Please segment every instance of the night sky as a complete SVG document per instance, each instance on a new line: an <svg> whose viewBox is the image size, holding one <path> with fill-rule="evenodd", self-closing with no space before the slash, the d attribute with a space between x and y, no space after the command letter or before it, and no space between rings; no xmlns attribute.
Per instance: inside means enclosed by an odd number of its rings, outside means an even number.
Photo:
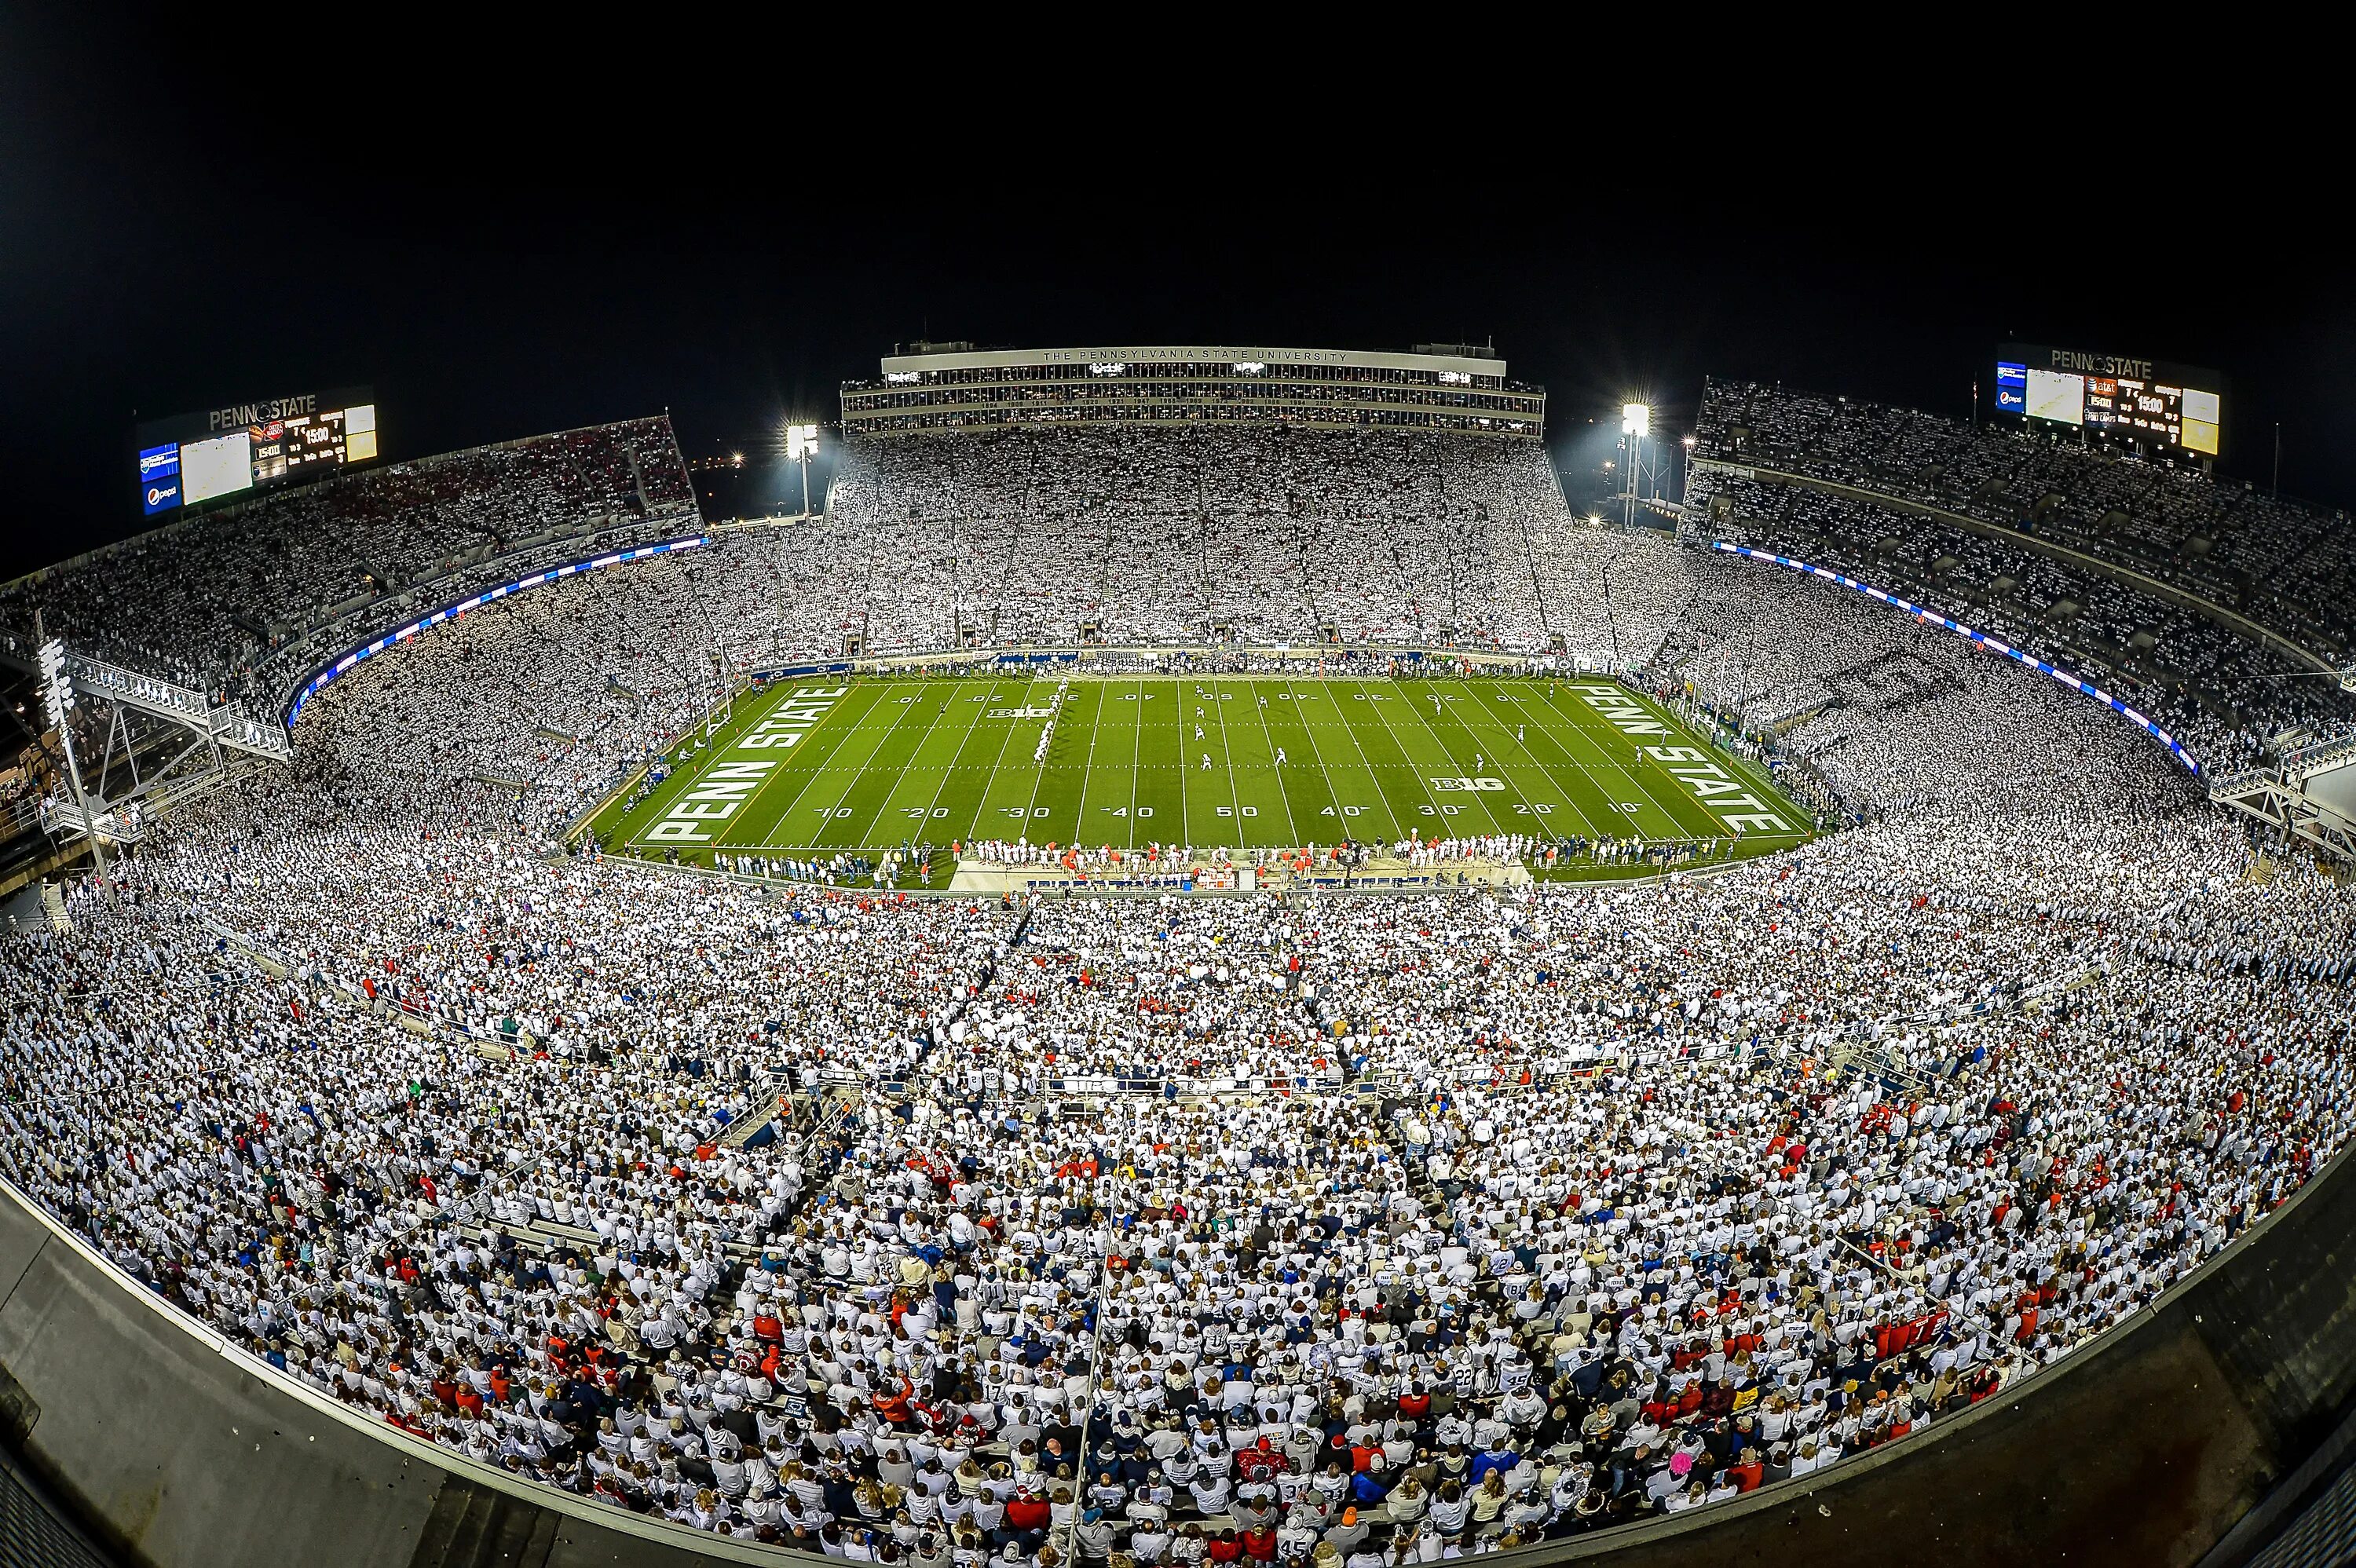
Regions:
<svg viewBox="0 0 2356 1568"><path fill-rule="evenodd" d="M2281 420L2284 492L2356 503L2356 289L2328 223L2278 220L2300 207L2250 141L2196 163L2177 155L2028 164L1999 154L1967 105L1860 133L1837 116L1798 121L1771 101L1697 116L1682 143L1648 130L1634 151L1569 112L1482 123L1517 152L1466 168L1409 151L1357 110L1323 134L1303 105L1250 113L1247 91L1190 91L1164 120L1110 90L977 101L911 85L786 109L766 58L722 83L725 42L651 68L669 86L647 102L610 53L584 73L487 45L455 77L438 40L260 50L211 13L172 20L16 6L0 22L0 571L10 574L138 529L129 439L133 421L288 392L372 382L393 459L669 408L690 457L764 445L788 414L832 418L834 389L901 340L969 338L988 346L1197 342L1402 349L1418 341L1494 339L1515 377L1545 383L1567 470L1588 420L1640 393L1676 429L1708 373L1756 377L1963 416L2005 336L2216 367L2229 375L2225 472L2265 485ZM986 129L960 156L940 129L961 101Z"/></svg>

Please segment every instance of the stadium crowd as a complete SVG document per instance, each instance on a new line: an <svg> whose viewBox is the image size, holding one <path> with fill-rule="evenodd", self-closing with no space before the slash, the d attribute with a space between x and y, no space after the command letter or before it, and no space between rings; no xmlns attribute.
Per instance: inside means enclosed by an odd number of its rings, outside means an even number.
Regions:
<svg viewBox="0 0 2356 1568"><path fill-rule="evenodd" d="M2346 512L2282 498L2242 483L2213 481L2189 464L2144 460L2126 451L1999 427L1981 428L1903 409L1716 378L1707 382L1695 432L1697 458L1841 484L1968 517L1992 530L1979 534L1879 504L1697 467L1690 502L1740 521L1758 542L1777 538L1837 552L1858 576L1900 572L1933 602L2008 620L2031 635L2182 699L2197 693L2204 708L2308 722L2327 709L2282 678L2292 662L2053 553L2064 550L2162 581L2246 615L2335 663L2356 640Z"/></svg>
<svg viewBox="0 0 2356 1568"><path fill-rule="evenodd" d="M1057 432L871 455L820 524L575 579L464 618L329 686L298 727L296 763L220 786L70 895L70 931L0 937L6 1037L0 1171L160 1296L344 1405L524 1478L691 1527L844 1557L945 1568L1252 1563L1391 1568L1700 1508L1938 1425L2119 1322L2276 1207L2346 1142L2356 893L2226 822L2144 735L2040 677L1835 591L1709 552L1578 527L1497 449L1399 455L1384 437ZM1775 858L1646 881L1351 896L1014 901L734 880L556 852L562 823L709 709L719 676L840 638L935 645L941 604L994 606L997 635L1059 634L1066 613L1174 635L1248 600L1226 572L1183 573L1129 524L1148 508L1189 549L1206 517L1226 518L1210 553L1284 568L1249 635L1333 620L1349 635L1422 635L1452 600L1459 627L1526 645L1542 625L1775 727L1872 820ZM1098 565L1092 598L1030 596L1076 549Z"/></svg>
<svg viewBox="0 0 2356 1568"><path fill-rule="evenodd" d="M265 721L280 717L261 708L280 692L254 679L278 648L365 608L385 618L385 601L423 581L445 589L444 600L462 598L473 583L463 570L560 535L586 533L618 519L695 518L694 496L667 417L593 427L346 475L187 517L21 580L0 592L0 625L29 634L36 606L45 613L47 633L94 656L206 693L215 704L247 699Z"/></svg>
<svg viewBox="0 0 2356 1568"><path fill-rule="evenodd" d="M878 621L914 645L1038 643L1316 640L1326 627L1346 643L1446 641L1462 645L1544 646L1545 634L1528 592L1529 529L1565 531L1571 522L1542 448L1536 443L1383 430L1329 432L1245 424L1162 430L1077 426L941 439L876 440L850 445L833 496L825 552L847 576L846 597L894 610Z"/></svg>

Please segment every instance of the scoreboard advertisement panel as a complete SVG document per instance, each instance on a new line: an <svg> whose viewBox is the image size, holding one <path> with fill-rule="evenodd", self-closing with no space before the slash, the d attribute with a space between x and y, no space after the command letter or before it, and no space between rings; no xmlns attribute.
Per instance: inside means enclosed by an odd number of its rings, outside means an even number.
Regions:
<svg viewBox="0 0 2356 1568"><path fill-rule="evenodd" d="M2126 443L2158 455L2199 460L2217 457L2222 444L2222 377L2215 371L2147 359L2015 343L2000 347L1996 368L1996 411L2039 423L2080 427L2091 439Z"/></svg>
<svg viewBox="0 0 2356 1568"><path fill-rule="evenodd" d="M257 400L140 425L136 432L139 490L143 513L150 516L289 484L324 477L378 456L378 422L374 393L366 387Z"/></svg>

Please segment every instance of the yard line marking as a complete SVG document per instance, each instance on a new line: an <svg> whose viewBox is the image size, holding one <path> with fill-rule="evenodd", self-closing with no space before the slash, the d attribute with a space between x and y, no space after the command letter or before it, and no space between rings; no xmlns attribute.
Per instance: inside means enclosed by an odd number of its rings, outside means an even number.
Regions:
<svg viewBox="0 0 2356 1568"><path fill-rule="evenodd" d="M999 773L1004 770L1005 752L1022 720L1009 720L999 756L984 786L980 801L977 805L977 816L989 800ZM1019 706L1026 709L1032 706L1033 688L1043 683L1033 677L1026 681ZM1017 837L1027 841L1030 805L1024 807L1023 828ZM1032 795L1035 801L1037 784L1034 777Z"/></svg>
<svg viewBox="0 0 2356 1568"><path fill-rule="evenodd" d="M1076 811L1076 820L1072 842L1076 848L1079 847L1079 838L1085 835L1087 819L1085 815L1090 775L1092 772L1098 735L1104 711L1103 702L1104 689L1111 684L1100 681L1095 715L1090 723L1087 758L1082 766L1081 788Z"/></svg>
<svg viewBox="0 0 2356 1568"><path fill-rule="evenodd" d="M1329 704L1333 706L1337 720L1359 753L1362 766L1366 772L1369 781L1375 784L1375 805L1391 823L1390 838L1395 839L1403 836L1397 819L1380 788L1379 780L1374 773L1374 767L1355 735L1325 687L1325 678L1321 677L1317 683L1321 694ZM1331 794L1332 776L1322 758L1322 748L1318 745L1314 732L1316 726L1303 716L1302 730L1307 733L1321 773L1325 773ZM1340 809L1343 803L1336 792L1334 795L1337 816L1337 827L1346 821ZM1342 839L1356 840L1358 836L1344 829L1339 834ZM1296 712L1299 699L1296 694Z"/></svg>
<svg viewBox="0 0 2356 1568"><path fill-rule="evenodd" d="M1221 697L1219 681L1214 677L1211 681L1211 709L1219 725L1219 743L1224 753L1222 761L1230 787L1230 809L1234 814L1230 820L1236 825L1234 836L1237 841L1237 848L1243 848L1241 801L1232 762L1232 742L1228 736L1224 716L1224 701ZM1190 826L1188 838L1192 837Z"/></svg>
<svg viewBox="0 0 2356 1568"><path fill-rule="evenodd" d="M939 771L932 796L925 809L925 815L918 825L929 831L934 810L938 808L940 796L950 778L954 773L958 757L961 755L965 745L980 721L979 712L972 722L969 724L964 737L960 739L958 750ZM944 717L950 707L955 707L957 687L951 686L951 695L943 709ZM957 836L969 837L969 832Z"/></svg>
<svg viewBox="0 0 2356 1568"><path fill-rule="evenodd" d="M1419 767L1408 754L1404 745L1399 744L1397 731L1390 723L1386 714L1377 711L1376 716L1400 753L1404 765L1409 768L1411 776L1416 780L1418 787L1430 805L1435 822L1444 824L1448 814L1429 785L1428 778L1420 773ZM1352 682L1363 691L1364 682ZM1404 698L1405 693L1394 691L1393 695ZM1451 833L1443 837L1455 837ZM1396 685L1396 677L1392 684Z"/></svg>
<svg viewBox="0 0 2356 1568"><path fill-rule="evenodd" d="M940 722L952 704L945 701L910 752L907 763L903 763L894 772L894 781L892 787L886 789L867 830L870 835L882 826L884 814L890 808L893 796L896 792L898 779L905 777L909 771L909 765L938 729ZM915 699L910 703L908 712L887 731L884 739L870 755L869 761L854 777L854 785L874 768L873 758L905 720L916 712L923 702L923 694L919 691L911 694ZM929 820L928 816L919 819L919 827ZM880 844L863 847L883 848ZM891 689L888 683L884 689Z"/></svg>
<svg viewBox="0 0 2356 1568"><path fill-rule="evenodd" d="M850 744L865 727L867 720L881 703L888 686L879 684L870 688L876 692L876 697L861 710L851 733L845 736L818 766L777 819L775 827L783 829L819 780L835 771L835 759L844 745ZM869 751L851 774L854 785L868 762L883 745L884 739L907 718L905 713L895 718L874 741ZM776 846L785 848L802 848L811 849L830 848L839 850L847 847L821 845L814 837L805 844L797 846L788 841ZM767 848L775 841L770 835L764 835L759 847ZM851 785L846 784L842 795L847 796ZM837 795L836 805L840 805L843 795Z"/></svg>
<svg viewBox="0 0 2356 1568"><path fill-rule="evenodd" d="M1590 819L1571 792L1565 790L1566 802L1573 812L1579 816L1590 835L1601 833L1600 827ZM1514 738L1511 742L1521 750L1533 765L1551 780L1555 776L1553 768L1537 759L1525 741ZM1495 714L1494 706L1478 693L1478 683L1467 683L1475 691L1475 700L1496 720L1502 729L1507 724L1505 716ZM1586 770L1573 760L1570 763L1584 774ZM1558 838L1562 835L1548 835Z"/></svg>
<svg viewBox="0 0 2356 1568"><path fill-rule="evenodd" d="M1259 698L1256 682L1247 683L1247 694L1254 699L1269 749L1271 773L1275 777L1291 833L1290 843L1296 846L1304 846L1311 841L1310 837L1302 831L1298 818L1290 806L1289 794L1282 777L1282 769L1274 762L1278 750L1268 723L1264 699ZM1290 689L1288 677L1284 689Z"/></svg>
<svg viewBox="0 0 2356 1568"><path fill-rule="evenodd" d="M1408 706L1418 713L1418 721L1449 760L1451 769L1467 765L1453 756L1453 751L1449 742L1440 735L1437 725L1421 718L1419 705L1410 701ZM1499 819L1496 813L1486 801L1480 798L1484 792L1474 791L1472 796L1490 823L1492 832L1500 834L1510 831ZM1462 720L1458 720L1459 728L1470 738L1471 731ZM1466 835L1451 834L1447 837L1463 837ZM1501 778L1500 782L1510 784L1510 781ZM1525 797L1523 804L1529 804ZM1514 793L1520 794L1516 788Z"/></svg>

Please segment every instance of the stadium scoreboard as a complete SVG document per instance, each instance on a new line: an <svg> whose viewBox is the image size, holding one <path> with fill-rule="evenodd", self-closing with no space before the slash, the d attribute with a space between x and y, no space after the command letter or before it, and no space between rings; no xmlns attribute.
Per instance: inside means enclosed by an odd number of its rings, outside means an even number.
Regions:
<svg viewBox="0 0 2356 1568"><path fill-rule="evenodd" d="M2095 440L2124 442L2166 456L2201 460L2216 458L2222 446L2222 378L2215 371L2147 359L2009 342L1998 350L1995 383L1997 413L2040 424L2075 426Z"/></svg>
<svg viewBox="0 0 2356 1568"><path fill-rule="evenodd" d="M140 425L136 431L138 484L143 513L148 516L327 476L379 455L377 408L371 389L352 388L325 392L305 392L242 402Z"/></svg>

